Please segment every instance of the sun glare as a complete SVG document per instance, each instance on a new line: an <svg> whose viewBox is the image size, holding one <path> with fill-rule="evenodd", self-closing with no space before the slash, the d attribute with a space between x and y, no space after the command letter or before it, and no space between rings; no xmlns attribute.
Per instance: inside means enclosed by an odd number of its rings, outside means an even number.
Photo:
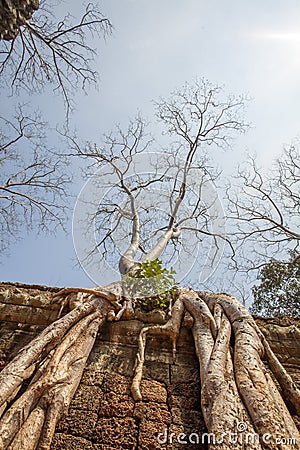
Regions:
<svg viewBox="0 0 300 450"><path fill-rule="evenodd" d="M274 41L278 41L296 43L300 43L300 33L298 32L278 32L265 31L261 32L257 32L253 34L256 39L260 39Z"/></svg>

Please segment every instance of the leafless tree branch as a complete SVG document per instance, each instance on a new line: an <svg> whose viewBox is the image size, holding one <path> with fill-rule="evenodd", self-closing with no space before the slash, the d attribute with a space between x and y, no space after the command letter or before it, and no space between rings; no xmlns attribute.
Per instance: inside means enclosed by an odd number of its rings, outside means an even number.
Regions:
<svg viewBox="0 0 300 450"><path fill-rule="evenodd" d="M297 253L300 241L299 224L300 204L299 200L300 174L299 151L299 143L296 143L284 149L283 153L277 160L269 173L265 173L258 168L254 157L250 155L246 167L239 169L236 185L228 188L227 194L229 201L229 217L233 222L235 244L243 256L245 269L250 270L260 268L272 258L288 259L288 253L291 249ZM251 253L251 258L246 256Z"/></svg>
<svg viewBox="0 0 300 450"><path fill-rule="evenodd" d="M66 110L67 118L73 106L72 97L73 92L80 84L83 89L88 85L96 83L98 75L96 70L92 69L96 51L90 44L90 40L95 36L104 38L112 31L112 26L109 20L103 16L96 5L89 3L79 22L74 24L74 18L69 14L57 23L52 15L51 6L41 5L30 20L26 21L24 25L20 27L19 32L11 41L0 41L0 78L8 83L15 93L21 88L31 92L41 92L48 83L53 85L55 90L60 91L64 99Z"/></svg>
<svg viewBox="0 0 300 450"><path fill-rule="evenodd" d="M36 223L38 230L45 231L54 230L58 225L63 226L66 211L67 185L70 179L66 172L66 161L61 158L47 147L47 142L45 132L45 124L38 113L28 116L25 112L25 106L19 108L14 120L10 121L0 116L0 192L1 240L0 244L2 251L8 247L10 239L16 239L22 230L31 229Z"/></svg>
<svg viewBox="0 0 300 450"><path fill-rule="evenodd" d="M74 151L70 154L79 156L87 161L88 165L86 176L95 174L97 169L106 165L109 175L115 175L108 196L95 206L94 223L100 234L95 250L105 253L114 246L122 248L119 267L122 275L133 269L137 260L145 261L159 258L163 253L168 260L170 255L178 252L181 233L197 235L197 241L201 241L203 236L213 241L214 255L211 255L212 263L218 253L221 240L226 243L234 254L234 250L228 237L216 229L212 229L212 223L220 213L216 206L218 199L214 183L220 175L210 167L209 152L213 144L227 146L232 136L232 132L244 132L248 126L239 118L245 101L244 97L222 99L222 90L218 87L213 87L205 79L192 86L186 85L182 90L172 94L171 100L162 99L156 103L157 115L171 137L170 148L158 153L152 159L148 150L152 149L153 139L146 134L146 123L139 117L131 123L125 133L118 126L116 132L105 136L101 147L90 144L83 149L74 139L70 138ZM143 170L136 166L137 158L142 155L145 162ZM190 253L188 236L185 237L186 254ZM124 242L128 237L130 241L126 249ZM101 184L102 180L100 175L99 180L94 182Z"/></svg>

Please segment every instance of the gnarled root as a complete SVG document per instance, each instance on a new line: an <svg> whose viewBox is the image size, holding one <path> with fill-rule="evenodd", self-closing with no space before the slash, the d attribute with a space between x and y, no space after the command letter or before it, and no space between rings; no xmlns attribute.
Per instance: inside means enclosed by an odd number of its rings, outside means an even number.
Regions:
<svg viewBox="0 0 300 450"><path fill-rule="evenodd" d="M270 346L265 337L256 324L255 325L256 329L258 336L259 336L264 347L266 360L281 388L284 393L286 399L292 403L298 416L300 416L300 392L296 385L290 376L284 368L272 350Z"/></svg>
<svg viewBox="0 0 300 450"><path fill-rule="evenodd" d="M203 416L208 430L214 437L220 450L232 448L232 438L237 432L237 428L241 422L247 429L247 433L255 433L247 412L239 396L235 382L235 378L230 349L231 325L221 306L217 304L211 312L207 304L194 293L184 296L184 304L186 308L194 318L193 333L196 351L200 367L201 389L201 404ZM250 440L245 448L245 443L238 441L234 443L236 449L261 449L259 442L252 443Z"/></svg>
<svg viewBox="0 0 300 450"><path fill-rule="evenodd" d="M119 302L121 298L122 294L122 288L121 283L117 282L111 284L104 287L98 287L94 289L84 288L64 288L57 292L53 294L53 303L60 303L64 301L66 294L89 294L90 296L99 297L110 302L113 307L117 310L121 310L122 306Z"/></svg>
<svg viewBox="0 0 300 450"><path fill-rule="evenodd" d="M172 341L173 345L173 358L175 361L176 353L176 344L179 333L184 311L184 307L181 299L179 294L179 298L175 302L172 309L172 313L171 317L166 324L162 325L157 325L149 326L142 328L139 336L138 343L138 350L135 363L134 376L132 383L131 390L134 400L138 401L142 400L142 396L140 390L140 385L142 377L143 368L145 357L146 338L149 333L153 334L157 334L166 335L170 337Z"/></svg>
<svg viewBox="0 0 300 450"><path fill-rule="evenodd" d="M18 389L25 379L30 377L35 367L61 340L67 331L80 320L89 314L95 311L97 304L97 300L84 304L75 309L43 330L41 334L34 339L20 351L16 357L4 368L0 374L0 408L6 402L12 400Z"/></svg>
<svg viewBox="0 0 300 450"><path fill-rule="evenodd" d="M7 380L1 385L0 394L3 403L12 399L25 379L29 377L32 372L29 367L38 368L25 392L8 407L0 421L0 449L19 450L44 450L49 449L57 422L67 410L71 400L79 384L87 359L92 348L99 328L106 319L106 315L111 308L110 303L104 300L97 299L79 306L54 324L45 329L42 334L21 352L1 373L1 378L5 380L7 374Z"/></svg>
<svg viewBox="0 0 300 450"><path fill-rule="evenodd" d="M235 298L221 294L200 294L201 297L212 311L218 304L222 307L234 331L233 363L237 392L244 405L256 432L260 437L267 436L271 437L262 443L264 449L300 449L300 435L284 402L261 360L264 352L264 347L256 330L256 325L252 317L244 306L239 303ZM224 415L230 415L232 411L232 405L222 401ZM285 438L280 442L276 442L276 438ZM246 421L247 433L249 429L249 422ZM295 442L288 444L289 440L294 438ZM215 344L212 357L216 348ZM246 448L251 448L248 443ZM240 421L245 422L245 418Z"/></svg>
<svg viewBox="0 0 300 450"><path fill-rule="evenodd" d="M142 399L140 387L145 356L146 337L148 333L169 335L173 341L173 351L176 352L176 340L178 336L184 311L188 311L194 319L192 330L200 368L201 390L201 407L206 426L219 450L239 449L273 449L292 450L300 448L300 436L293 420L271 377L261 360L265 353L271 370L277 378L283 389L287 390L289 400L298 408L299 391L275 356L246 308L234 298L224 294L196 293L192 291L181 289L172 311L172 318L164 325L145 326L140 332L138 350L132 387L132 395L137 402Z"/></svg>

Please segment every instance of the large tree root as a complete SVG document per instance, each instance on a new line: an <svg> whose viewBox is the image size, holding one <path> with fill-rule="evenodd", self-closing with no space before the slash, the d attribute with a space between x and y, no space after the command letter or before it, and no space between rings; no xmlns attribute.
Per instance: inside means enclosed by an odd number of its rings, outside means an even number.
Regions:
<svg viewBox="0 0 300 450"><path fill-rule="evenodd" d="M180 289L176 307L182 317L184 310L180 304L191 314L194 320L193 331L196 353L199 361L201 385L201 408L207 428L217 448L221 450L238 449L300 449L300 435L290 414L277 388L261 360L265 352L271 370L281 385L288 393L288 398L298 412L299 404L299 391L266 342L246 308L233 297L223 294L196 293L192 291ZM137 400L142 400L140 389L145 352L146 333L157 333L170 334L173 324L173 312L172 317L164 326L145 327L141 331L132 388L133 397ZM174 338L179 333L180 321L175 333L170 335ZM233 348L229 347L232 340L234 343Z"/></svg>
<svg viewBox="0 0 300 450"><path fill-rule="evenodd" d="M142 399L140 388L145 357L146 340L148 334L166 335L171 338L173 345L173 358L176 359L176 344L185 310L193 317L193 334L196 352L199 361L201 385L201 409L211 440L210 446L220 450L239 449L278 449L285 450L300 449L300 436L291 416L272 378L262 362L262 356L266 358L270 369L280 385L286 397L293 405L298 414L300 410L300 392L274 354L246 308L234 298L224 294L196 293L190 290L180 289L178 297L173 306L170 319L164 325L148 325L141 330L132 386L132 395L137 402ZM85 290L70 288L55 294L57 301L74 309L48 327L16 356L4 369L0 375L0 441L0 450L49 450L57 422L66 412L79 383L88 357L99 329L105 321L113 317L119 319L126 310L127 303L119 304L122 292L119 283L112 286L112 290L107 289ZM25 382L29 385L20 396L19 392Z"/></svg>
<svg viewBox="0 0 300 450"><path fill-rule="evenodd" d="M228 295L202 294L201 297L212 310L217 304L222 306L231 324L234 334L234 367L235 377L239 394L246 407L256 431L261 437L271 435L270 442L263 442L263 448L270 449L300 449L300 435L290 414L284 402L272 380L268 375L261 359L264 353L264 348L260 338L256 331L256 326L254 320L245 307L234 298ZM276 438L280 439L282 436L285 440L295 438L297 443L289 444L282 442L275 442Z"/></svg>
<svg viewBox="0 0 300 450"><path fill-rule="evenodd" d="M176 357L176 343L180 329L181 322L183 317L184 310L183 303L178 299L175 303L172 309L172 313L171 317L166 324L162 325L155 325L144 327L141 331L138 342L138 351L135 364L134 373L131 390L134 400L138 401L142 399L142 396L140 390L140 386L145 356L146 338L148 333L155 334L166 335L170 337L172 341L173 345L173 359L177 358Z"/></svg>
<svg viewBox="0 0 300 450"><path fill-rule="evenodd" d="M278 382L285 396L285 399L290 401L293 405L295 409L296 414L300 417L300 392L296 385L290 376L283 367L274 353L271 348L263 334L260 330L256 324L255 325L258 336L260 336L262 342L264 346L265 356L271 369L273 374Z"/></svg>
<svg viewBox="0 0 300 450"><path fill-rule="evenodd" d="M214 307L214 317L206 303L195 294L191 292L183 297L183 302L190 313L194 318L193 334L200 367L201 383L201 404L203 416L207 427L216 440L219 449L225 449L232 448L232 440L237 430L238 424L243 423L249 433L255 434L250 418L239 395L235 380L235 375L230 350L231 325L220 304ZM234 448L261 449L259 442L248 442L246 447L244 442L237 441Z"/></svg>
<svg viewBox="0 0 300 450"><path fill-rule="evenodd" d="M3 405L7 402L11 401L14 397L24 380L30 377L35 369L35 367L60 341L68 330L82 318L95 311L97 304L97 299L91 302L83 304L49 326L38 336L22 349L16 357L4 368L0 374L0 408L3 409Z"/></svg>
<svg viewBox="0 0 300 450"><path fill-rule="evenodd" d="M27 346L16 357L1 373L0 396L2 404L3 416L0 421L0 450L44 450L49 449L57 422L66 412L80 381L86 362L94 343L99 328L106 320L107 314L112 309L109 301L97 298L91 299L85 304L77 306L77 308L47 328ZM14 400L21 386L32 375L30 383L24 393ZM4 408L9 402L9 406Z"/></svg>

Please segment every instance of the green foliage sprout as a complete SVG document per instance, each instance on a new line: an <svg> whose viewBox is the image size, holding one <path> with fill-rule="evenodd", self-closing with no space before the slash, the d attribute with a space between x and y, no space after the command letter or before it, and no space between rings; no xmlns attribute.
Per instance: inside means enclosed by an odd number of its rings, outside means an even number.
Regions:
<svg viewBox="0 0 300 450"><path fill-rule="evenodd" d="M127 274L124 280L129 295L133 298L140 309L146 312L156 309L166 310L174 299L177 291L178 284L175 279L174 275L176 272L172 267L169 269L163 268L161 260L157 259L150 261L145 261L137 263L134 271Z"/></svg>

